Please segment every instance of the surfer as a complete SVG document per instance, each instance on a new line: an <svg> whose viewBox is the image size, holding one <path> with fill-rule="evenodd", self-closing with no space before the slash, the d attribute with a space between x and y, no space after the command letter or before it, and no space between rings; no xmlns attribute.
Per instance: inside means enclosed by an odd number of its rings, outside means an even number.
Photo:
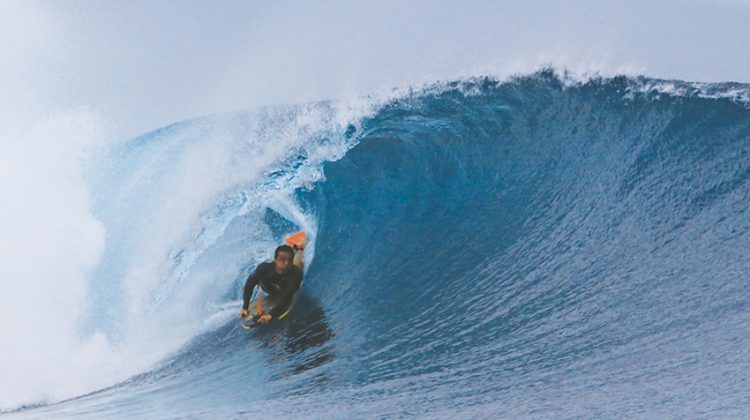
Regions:
<svg viewBox="0 0 750 420"><path fill-rule="evenodd" d="M284 314L291 306L294 295L299 288L302 281L304 264L303 254L306 238L303 237L302 241L293 244L294 248L288 245L282 245L276 248L273 261L259 264L256 269L247 279L244 287L243 300L243 306L239 316L244 319L249 315L249 305L253 289L259 285L261 289L259 293L265 292L268 296L261 299L267 298L272 307L269 311L262 311L257 321L262 324L266 324L271 320Z"/></svg>

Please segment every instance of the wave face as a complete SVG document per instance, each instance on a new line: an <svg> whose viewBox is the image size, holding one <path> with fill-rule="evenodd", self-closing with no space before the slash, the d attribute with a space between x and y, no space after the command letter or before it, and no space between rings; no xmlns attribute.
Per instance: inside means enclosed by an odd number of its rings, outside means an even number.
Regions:
<svg viewBox="0 0 750 420"><path fill-rule="evenodd" d="M196 417L278 415L329 417L460 415L480 417L738 416L750 409L745 387L750 370L750 234L750 110L741 99L749 90L742 85L698 85L621 77L570 83L547 71L504 82L487 79L461 81L407 94L340 124L324 103L314 113L286 110L270 123L269 115L243 115L186 122L191 134L186 141L179 129L163 130L122 145L128 154L91 188L118 205L94 208L108 230L108 247L90 288L99 302L123 307L131 316L107 320L102 307L91 303L85 329L102 332L136 352L157 352L161 361L144 373L100 391L60 403L17 411L15 415ZM237 301L244 278L282 236L303 226L313 238L304 285L291 318L250 335L236 328ZM294 141L271 156L257 152L262 130L245 126L260 119L273 128L271 138L294 127ZM175 194L190 202L196 194L204 200L187 217ZM129 256L146 261L147 281L138 279ZM177 220L172 229L157 229L149 220ZM200 160L208 168L195 174L187 169ZM98 284L120 278L115 288ZM267 156L268 165L257 165L257 156ZM228 152L204 163L218 149ZM164 334L174 336L160 349ZM194 130L209 125L212 132Z"/></svg>

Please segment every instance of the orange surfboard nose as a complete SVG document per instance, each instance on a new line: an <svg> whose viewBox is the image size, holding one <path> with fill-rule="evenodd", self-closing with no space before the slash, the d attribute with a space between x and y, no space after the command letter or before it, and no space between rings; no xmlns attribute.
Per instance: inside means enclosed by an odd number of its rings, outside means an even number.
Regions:
<svg viewBox="0 0 750 420"><path fill-rule="evenodd" d="M290 236L285 239L285 243L290 246L294 247L295 245L300 248L304 248L307 240L305 231L300 231Z"/></svg>

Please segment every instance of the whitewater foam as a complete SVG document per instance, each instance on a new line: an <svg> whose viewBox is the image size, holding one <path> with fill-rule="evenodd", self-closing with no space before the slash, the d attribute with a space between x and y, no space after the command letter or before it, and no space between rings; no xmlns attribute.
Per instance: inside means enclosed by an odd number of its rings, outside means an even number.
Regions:
<svg viewBox="0 0 750 420"><path fill-rule="evenodd" d="M265 208L272 208L315 236L315 222L295 201L294 190L309 187L323 177L322 164L342 157L357 141L357 121L377 108L373 101L357 101L345 104L319 103L301 106L268 108L242 114L213 116L178 124L127 142L103 143L94 114L82 111L50 118L30 133L3 144L2 179L19 181L2 185L7 205L3 206L2 276L8 284L2 298L3 335L0 363L4 378L0 390L0 409L58 401L114 384L149 368L224 318L226 295L253 264L268 258L267 252L279 239L260 222ZM314 255L314 243L310 244L308 260Z"/></svg>

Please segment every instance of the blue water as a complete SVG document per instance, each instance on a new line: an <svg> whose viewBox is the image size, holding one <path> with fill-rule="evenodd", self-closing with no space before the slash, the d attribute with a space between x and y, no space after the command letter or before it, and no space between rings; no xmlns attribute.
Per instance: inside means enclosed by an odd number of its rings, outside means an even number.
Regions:
<svg viewBox="0 0 750 420"><path fill-rule="evenodd" d="M624 77L569 81L549 70L505 81L478 78L417 89L372 104L368 110L346 119L332 102L278 108L185 121L103 151L86 167L96 215L107 228L107 249L91 279L89 300L80 335L103 333L113 345L127 347L135 354L163 354L105 388L61 401L43 401L9 414L20 417L254 418L285 415L296 418L425 417L745 417L750 410L750 213L750 112L746 100L750 87L737 84L702 85ZM283 236L302 227L312 233L305 281L291 317L252 334L236 327L243 280Z"/></svg>

